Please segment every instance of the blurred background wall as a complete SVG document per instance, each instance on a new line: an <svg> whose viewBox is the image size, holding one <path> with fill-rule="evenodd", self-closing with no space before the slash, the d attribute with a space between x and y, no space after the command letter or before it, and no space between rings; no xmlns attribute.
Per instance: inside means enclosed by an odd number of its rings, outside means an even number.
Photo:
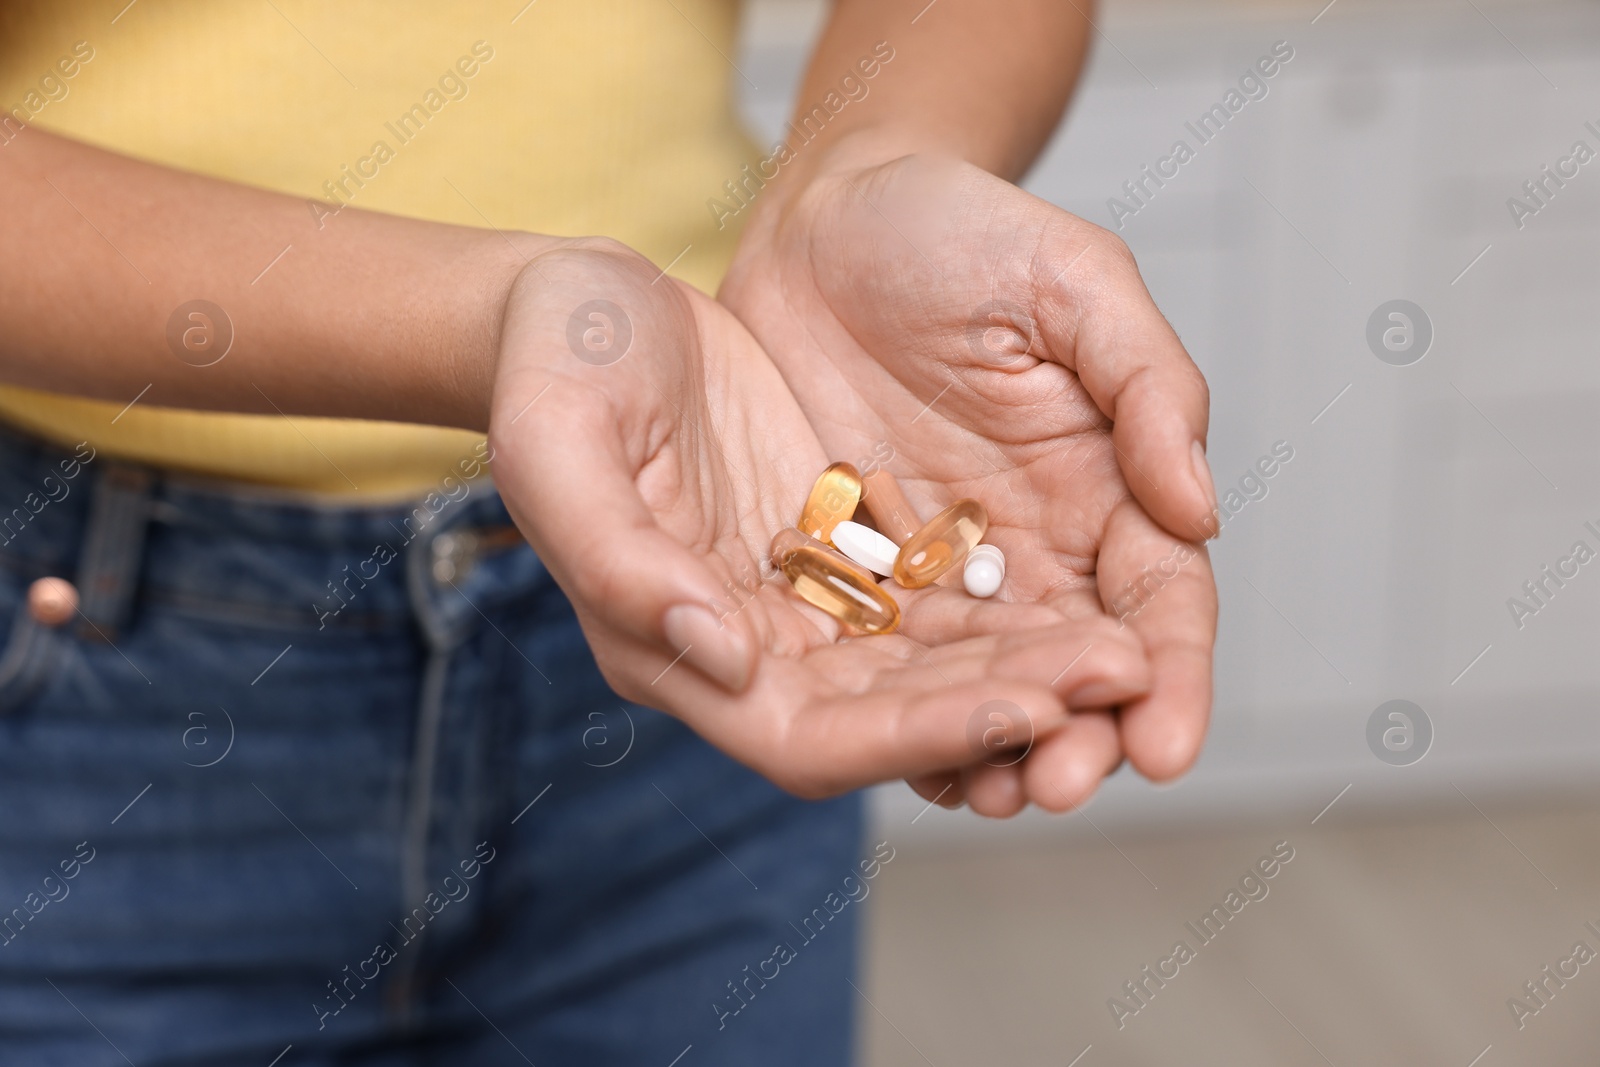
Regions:
<svg viewBox="0 0 1600 1067"><path fill-rule="evenodd" d="M1575 541L1600 552L1600 512L1600 361L1596 349L1600 157L1557 186L1543 177L1581 142L1600 154L1600 6L1589 2L1109 1L1101 5L1092 63L1068 118L1026 188L1119 234L1135 251L1151 290L1213 386L1210 462L1224 494L1282 441L1294 454L1269 481L1248 482L1213 554L1222 600L1215 721L1201 765L1180 784L1158 790L1125 770L1083 814L997 823L925 806L902 785L876 792L874 834L897 848L870 913L870 951L860 1002L867 1063L1171 1064L1594 1063L1600 1031L1600 961L1555 984L1578 941L1600 953L1600 720L1595 703L1600 563L1578 564ZM822 6L803 0L757 0L740 59L750 125L769 141L783 122ZM1175 175L1138 205L1122 187L1163 156L1278 41L1294 59ZM1296 857L1165 985L1144 978L1144 1001L1125 993L1197 920L1281 841ZM1545 181L1541 204L1523 183Z"/></svg>

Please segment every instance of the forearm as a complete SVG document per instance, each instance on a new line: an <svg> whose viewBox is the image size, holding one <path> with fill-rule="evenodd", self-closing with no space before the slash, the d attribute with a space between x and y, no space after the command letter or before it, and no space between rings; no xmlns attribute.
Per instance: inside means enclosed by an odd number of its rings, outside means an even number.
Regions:
<svg viewBox="0 0 1600 1067"><path fill-rule="evenodd" d="M349 209L319 218L303 200L147 164L33 129L0 149L0 203L7 204L0 230L0 378L17 384L126 402L142 391L150 404L223 410L371 418L484 428L505 296L527 259L551 242L536 237L438 224ZM221 361L202 368L175 352L167 334L176 308L198 298L222 307L234 331L231 347Z"/></svg>
<svg viewBox="0 0 1600 1067"><path fill-rule="evenodd" d="M798 98L797 123L831 92L837 92L842 75L859 73L856 64L880 41L894 49L893 57L870 82L868 96L845 107L829 121L814 152L808 144L797 170L805 173L825 154L871 164L915 151L953 155L1011 181L1020 177L1037 156L1062 116L1086 54L1093 0L937 0L839 0L814 53Z"/></svg>

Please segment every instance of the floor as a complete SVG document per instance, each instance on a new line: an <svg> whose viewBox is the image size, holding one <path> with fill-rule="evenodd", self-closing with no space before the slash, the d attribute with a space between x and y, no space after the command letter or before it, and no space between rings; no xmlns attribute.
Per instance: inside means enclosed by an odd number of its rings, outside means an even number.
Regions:
<svg viewBox="0 0 1600 1067"><path fill-rule="evenodd" d="M1600 808L1596 802L1555 810L1493 810L1464 817L1352 822L1336 807L1315 824L1264 817L1258 825L1176 835L980 846L914 846L901 849L878 878L868 912L868 961L860 1008L862 1062L870 1067L908 1067L1005 1064L1062 1067L1437 1064L1459 1067L1600 1064L1600 966L1574 945L1600 950ZM1245 876L1275 849L1288 862L1266 863L1272 879ZM1230 916L1200 928L1214 904ZM1537 1001L1523 986L1537 979L1544 983ZM1142 1004L1123 988L1142 981Z"/></svg>

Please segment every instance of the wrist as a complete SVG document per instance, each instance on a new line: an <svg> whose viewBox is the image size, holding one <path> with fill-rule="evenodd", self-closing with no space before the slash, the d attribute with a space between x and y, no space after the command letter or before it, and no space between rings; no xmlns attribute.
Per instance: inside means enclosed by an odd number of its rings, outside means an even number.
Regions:
<svg viewBox="0 0 1600 1067"><path fill-rule="evenodd" d="M857 126L797 148L793 171L799 185L830 175L860 171L889 162L907 155L936 151L938 147L900 127L873 124Z"/></svg>
<svg viewBox="0 0 1600 1067"><path fill-rule="evenodd" d="M912 155L949 155L948 150L926 138L917 137L903 128L873 125L857 127L802 142L791 127L785 128L791 139L781 142L757 167L767 183L756 202L742 244L749 245L778 225L791 207L810 187L843 179L852 182L873 169Z"/></svg>
<svg viewBox="0 0 1600 1067"><path fill-rule="evenodd" d="M478 431L487 431L499 371L508 312L518 295L548 283L549 277L540 273L538 258L571 245L573 240L517 231L484 233L471 257L462 298L471 306L472 332L445 346L449 364L442 387L456 424Z"/></svg>

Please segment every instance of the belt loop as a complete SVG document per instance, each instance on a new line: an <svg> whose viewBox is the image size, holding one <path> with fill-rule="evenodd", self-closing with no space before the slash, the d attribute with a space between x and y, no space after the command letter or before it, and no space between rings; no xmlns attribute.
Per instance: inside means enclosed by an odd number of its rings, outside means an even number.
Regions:
<svg viewBox="0 0 1600 1067"><path fill-rule="evenodd" d="M83 617L77 628L80 638L114 640L129 620L139 580L155 479L150 469L107 462L92 489L77 582L81 599L80 610Z"/></svg>

